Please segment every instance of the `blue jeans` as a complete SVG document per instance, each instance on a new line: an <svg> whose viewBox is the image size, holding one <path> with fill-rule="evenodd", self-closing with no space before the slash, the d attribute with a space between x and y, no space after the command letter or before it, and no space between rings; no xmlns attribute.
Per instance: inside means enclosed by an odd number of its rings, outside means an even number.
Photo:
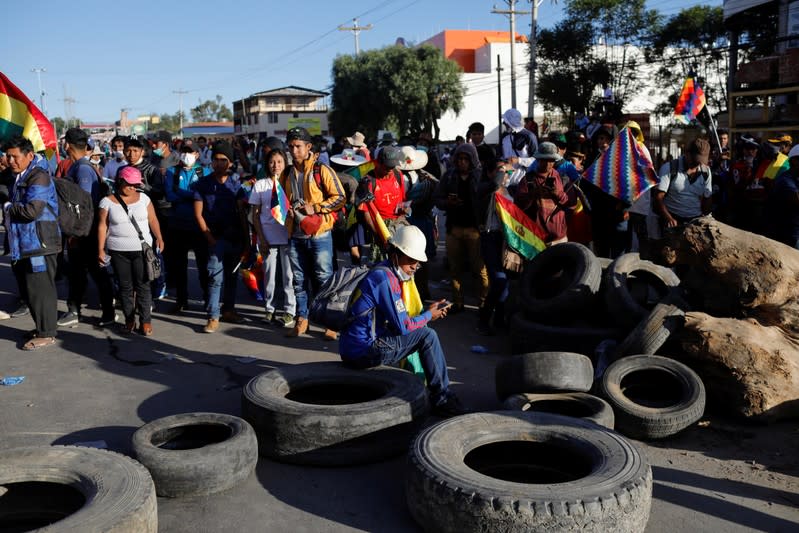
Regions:
<svg viewBox="0 0 799 533"><path fill-rule="evenodd" d="M441 344L436 331L428 327L423 327L401 336L379 337L371 346L366 356L352 360L344 361L348 366L359 368L366 368L381 365L393 366L412 353L418 351L430 394L430 400L433 405L438 405L446 401L449 395L449 382L446 362Z"/></svg>
<svg viewBox="0 0 799 533"><path fill-rule="evenodd" d="M223 301L222 309L226 311L233 311L235 306L237 273L233 271L240 259L241 247L227 240L217 239L215 247L209 248L208 269L208 298L207 307L208 317L212 319L219 319L221 314L220 301L221 294Z"/></svg>
<svg viewBox="0 0 799 533"><path fill-rule="evenodd" d="M297 317L308 318L308 292L312 289L315 293L333 275L333 262L334 252L332 234L328 231L318 236L305 239L291 238L289 244L289 255L293 277L293 284L297 308ZM306 289L308 282L312 285Z"/></svg>

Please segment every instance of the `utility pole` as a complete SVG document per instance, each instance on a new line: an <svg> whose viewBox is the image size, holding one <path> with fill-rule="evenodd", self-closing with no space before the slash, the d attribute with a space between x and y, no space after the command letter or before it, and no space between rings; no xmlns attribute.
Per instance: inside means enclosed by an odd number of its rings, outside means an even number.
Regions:
<svg viewBox="0 0 799 533"><path fill-rule="evenodd" d="M37 74L38 83L40 96L40 104L41 110L45 116L47 116L47 112L45 100L45 92L42 85L41 74L46 71L46 68L32 68L31 71Z"/></svg>
<svg viewBox="0 0 799 533"><path fill-rule="evenodd" d="M66 128L70 128L73 112L72 104L78 102L73 98L68 95L65 83L63 86L64 98L63 98L65 114L66 124Z"/></svg>
<svg viewBox="0 0 799 533"><path fill-rule="evenodd" d="M356 18L353 19L353 24L351 27L339 26L338 29L340 31L350 31L354 34L355 48L355 56L359 55L360 51L359 40L359 35L361 31L367 31L373 29L373 25L369 24L365 26L359 26Z"/></svg>
<svg viewBox="0 0 799 533"><path fill-rule="evenodd" d="M183 96L190 91L180 89L172 92L179 95L179 130L178 134L179 138L183 138Z"/></svg>
<svg viewBox="0 0 799 533"><path fill-rule="evenodd" d="M532 6L532 16L530 42L530 57L529 84L528 107L528 116L534 118L536 82L537 56L537 27L538 9L543 0L531 0Z"/></svg>
<svg viewBox="0 0 799 533"><path fill-rule="evenodd" d="M502 117L503 111L502 107L501 86L501 72L504 70L501 66L501 58L500 54L497 54L497 65L496 69L497 73L497 84L498 106L498 144L501 140L502 128Z"/></svg>
<svg viewBox="0 0 799 533"><path fill-rule="evenodd" d="M529 11L520 11L515 9L516 5L516 0L505 0L509 8L508 10L499 10L494 7L491 12L493 14L497 14L508 15L510 22L510 56L511 88L511 107L516 108L516 87L515 64L515 35L516 31L515 16L518 15L529 14Z"/></svg>

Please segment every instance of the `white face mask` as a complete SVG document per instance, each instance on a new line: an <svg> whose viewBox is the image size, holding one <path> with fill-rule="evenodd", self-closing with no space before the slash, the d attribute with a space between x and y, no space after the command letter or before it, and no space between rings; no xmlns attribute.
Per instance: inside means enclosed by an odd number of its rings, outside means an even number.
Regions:
<svg viewBox="0 0 799 533"><path fill-rule="evenodd" d="M180 160L185 166L189 167L193 166L196 161L197 158L194 153L182 153L180 156Z"/></svg>
<svg viewBox="0 0 799 533"><path fill-rule="evenodd" d="M400 281L404 282L409 281L414 277L410 274L408 274L399 267L395 267L395 273Z"/></svg>
<svg viewBox="0 0 799 533"><path fill-rule="evenodd" d="M124 158L124 155L122 151L115 151L113 154L113 155L116 159L120 160Z"/></svg>
<svg viewBox="0 0 799 533"><path fill-rule="evenodd" d="M100 160L90 159L90 163L94 165L98 165L100 164Z"/></svg>

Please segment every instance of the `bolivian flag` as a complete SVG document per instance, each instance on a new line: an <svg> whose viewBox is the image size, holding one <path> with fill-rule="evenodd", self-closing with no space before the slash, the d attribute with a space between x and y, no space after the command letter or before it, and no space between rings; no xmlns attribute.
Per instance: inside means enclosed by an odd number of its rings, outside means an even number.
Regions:
<svg viewBox="0 0 799 533"><path fill-rule="evenodd" d="M495 192L496 212L502 223L507 245L529 261L546 248L545 239L546 233L538 224L527 216L513 201L499 191Z"/></svg>
<svg viewBox="0 0 799 533"><path fill-rule="evenodd" d="M789 159L785 154L779 153L773 161L763 161L756 170L755 175L756 180L765 178L773 180L783 172L789 170Z"/></svg>
<svg viewBox="0 0 799 533"><path fill-rule="evenodd" d="M0 72L0 140L5 141L16 135L21 135L30 140L36 152L46 151L48 160L57 149L57 139L53 126L40 110L28 99L23 92L12 83L4 74Z"/></svg>

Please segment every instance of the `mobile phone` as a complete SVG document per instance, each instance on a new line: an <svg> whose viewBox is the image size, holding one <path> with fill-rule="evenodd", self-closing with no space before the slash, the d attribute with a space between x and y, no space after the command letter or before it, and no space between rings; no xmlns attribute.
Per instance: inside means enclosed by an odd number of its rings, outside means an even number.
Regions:
<svg viewBox="0 0 799 533"><path fill-rule="evenodd" d="M452 306L452 302L446 301L445 301L438 304L437 309L442 310L448 308Z"/></svg>

